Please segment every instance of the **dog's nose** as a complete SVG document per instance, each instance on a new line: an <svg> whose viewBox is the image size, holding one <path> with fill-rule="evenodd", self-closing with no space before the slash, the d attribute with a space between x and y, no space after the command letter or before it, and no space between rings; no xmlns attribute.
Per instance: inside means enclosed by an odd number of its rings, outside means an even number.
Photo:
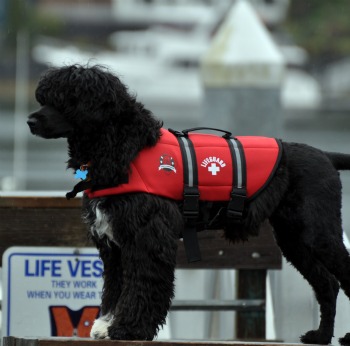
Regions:
<svg viewBox="0 0 350 346"><path fill-rule="evenodd" d="M33 118L29 118L31 119L28 119L27 123L30 129L31 129L35 128L37 123L37 119Z"/></svg>

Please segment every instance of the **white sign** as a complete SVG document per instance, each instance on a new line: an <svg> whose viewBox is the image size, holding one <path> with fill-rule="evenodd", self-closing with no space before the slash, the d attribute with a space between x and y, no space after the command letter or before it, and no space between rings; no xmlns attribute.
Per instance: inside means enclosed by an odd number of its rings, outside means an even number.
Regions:
<svg viewBox="0 0 350 346"><path fill-rule="evenodd" d="M3 256L3 283L2 336L41 336L45 337L54 336L71 336L88 337L93 321L98 317L101 298L103 265L99 258L97 250L93 248L25 247L14 247L7 250Z"/></svg>

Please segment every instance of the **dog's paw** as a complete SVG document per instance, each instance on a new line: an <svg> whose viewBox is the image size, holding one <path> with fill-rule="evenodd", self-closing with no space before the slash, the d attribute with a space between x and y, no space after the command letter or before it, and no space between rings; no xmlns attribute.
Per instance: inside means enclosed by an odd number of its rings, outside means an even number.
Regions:
<svg viewBox="0 0 350 346"><path fill-rule="evenodd" d="M314 344L327 345L331 343L332 336L328 336L318 330L311 330L300 337L301 342L305 344Z"/></svg>
<svg viewBox="0 0 350 346"><path fill-rule="evenodd" d="M138 338L126 331L122 329L118 328L116 328L112 326L108 329L108 333L111 340L137 340Z"/></svg>
<svg viewBox="0 0 350 346"><path fill-rule="evenodd" d="M153 333L152 336L143 335L143 333L141 336L140 331L138 331L128 330L124 328L118 327L111 325L108 329L108 333L110 337L111 340L145 340L149 341L153 340Z"/></svg>
<svg viewBox="0 0 350 346"><path fill-rule="evenodd" d="M339 344L343 346L350 346L350 333L347 333L343 338L339 338Z"/></svg>
<svg viewBox="0 0 350 346"><path fill-rule="evenodd" d="M112 318L110 315L106 315L106 316L99 317L101 318L95 320L90 333L91 338L96 339L109 339L108 330L108 329L112 322Z"/></svg>

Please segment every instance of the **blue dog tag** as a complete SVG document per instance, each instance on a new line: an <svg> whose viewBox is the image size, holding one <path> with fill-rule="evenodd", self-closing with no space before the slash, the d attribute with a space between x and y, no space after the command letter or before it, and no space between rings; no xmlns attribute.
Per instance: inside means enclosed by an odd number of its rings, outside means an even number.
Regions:
<svg viewBox="0 0 350 346"><path fill-rule="evenodd" d="M86 180L87 179L88 171L87 169L83 170L79 169L75 172L74 178L75 176L75 180L76 179Z"/></svg>

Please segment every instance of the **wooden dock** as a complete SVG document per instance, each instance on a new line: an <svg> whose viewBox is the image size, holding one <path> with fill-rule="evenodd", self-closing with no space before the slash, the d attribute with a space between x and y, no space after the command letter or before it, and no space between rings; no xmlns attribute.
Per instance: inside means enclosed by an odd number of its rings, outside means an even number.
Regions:
<svg viewBox="0 0 350 346"><path fill-rule="evenodd" d="M227 341L209 341L203 340L199 341L189 340L188 341L182 340L152 341L122 341L100 340L73 338L28 338L4 337L2 346L188 346L186 345L193 346L300 346L304 344L292 343L281 343L265 341L266 342Z"/></svg>

